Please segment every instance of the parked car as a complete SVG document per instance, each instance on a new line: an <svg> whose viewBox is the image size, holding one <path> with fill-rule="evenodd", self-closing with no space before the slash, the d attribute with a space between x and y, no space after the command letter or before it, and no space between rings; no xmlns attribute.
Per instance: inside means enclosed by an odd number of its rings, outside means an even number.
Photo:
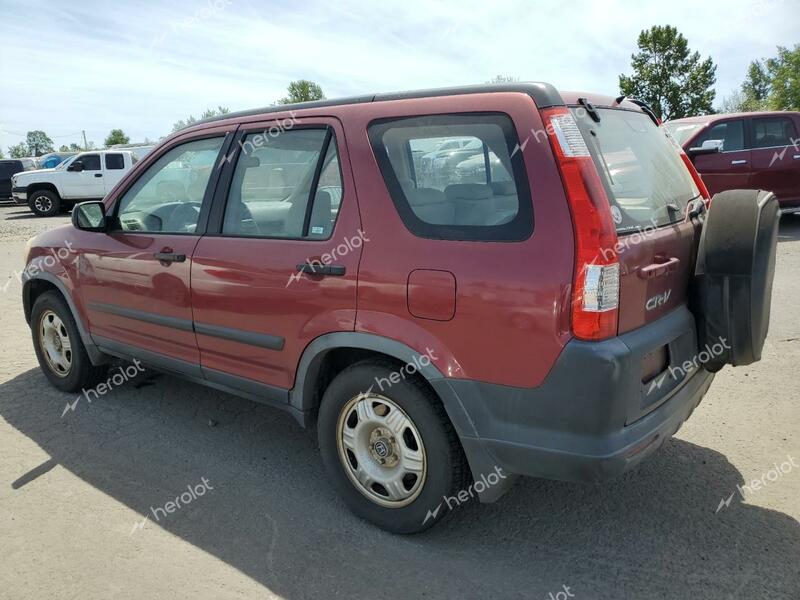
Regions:
<svg viewBox="0 0 800 600"><path fill-rule="evenodd" d="M35 159L27 158L21 159L6 159L0 160L0 200L8 200L12 199L12 184L11 182L13 175L28 170L36 169L36 164Z"/></svg>
<svg viewBox="0 0 800 600"><path fill-rule="evenodd" d="M37 158L38 164L40 169L47 169L54 168L66 159L76 155L78 152L53 152L41 156Z"/></svg>
<svg viewBox="0 0 800 600"><path fill-rule="evenodd" d="M78 154L66 160L53 169L41 169L17 174L12 177L12 192L14 201L19 204L27 204L34 214L41 217L52 216L62 210L69 210L77 202L86 200L103 198L123 177L137 160L131 151L91 151Z"/></svg>
<svg viewBox="0 0 800 600"><path fill-rule="evenodd" d="M665 126L691 157L705 184L712 194L731 189L748 188L769 190L775 193L783 212L800 212L800 112L752 112L748 113L708 115L668 121Z"/></svg>
<svg viewBox="0 0 800 600"><path fill-rule="evenodd" d="M748 190L722 193L713 204L692 165L647 110L630 101L558 91L546 83L525 83L392 94L295 105L274 107L209 119L170 136L144 159L100 202L82 202L72 212L72 224L43 232L29 243L23 303L39 364L51 384L68 393L86 390L107 378L109 357L131 359L208 386L286 410L304 427L316 427L322 460L333 485L356 514L388 530L405 533L426 529L469 498L495 502L519 475L588 482L607 480L637 465L670 438L698 405L720 367L758 361L767 331L779 212L774 194ZM433 179L450 182L439 188L420 186L410 150L418 140L474 137L496 157L509 179L462 183L455 163L444 161ZM187 169L189 182L178 194L160 195L158 182L166 171Z"/></svg>

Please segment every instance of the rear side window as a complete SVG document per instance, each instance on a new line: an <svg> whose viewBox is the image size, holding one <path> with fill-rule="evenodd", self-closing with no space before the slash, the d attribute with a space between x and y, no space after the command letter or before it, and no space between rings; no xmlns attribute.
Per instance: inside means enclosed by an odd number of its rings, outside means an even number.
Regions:
<svg viewBox="0 0 800 600"><path fill-rule="evenodd" d="M790 118L782 117L773 117L771 118L757 118L753 120L753 126L754 148L764 148L793 145L797 136L794 124Z"/></svg>
<svg viewBox="0 0 800 600"><path fill-rule="evenodd" d="M336 142L329 129L288 129L266 139L262 133L248 134L242 142L242 151L237 162L227 200L222 231L224 235L253 237L298 239L302 238L327 239L332 234L342 197L342 186Z"/></svg>
<svg viewBox="0 0 800 600"><path fill-rule="evenodd" d="M644 113L619 109L597 109L600 122L594 122L585 111L573 110L573 113L605 185L617 231L623 233L672 224L683 220L687 203L699 196L699 192L680 156L678 148L665 129L656 126Z"/></svg>
<svg viewBox="0 0 800 600"><path fill-rule="evenodd" d="M437 239L488 241L513 241L525 239L532 234L533 218L529 187L521 155L514 152L518 139L513 123L507 115L496 113L483 114L440 115L376 121L369 128L369 137L383 177L400 216L411 232L421 237Z"/></svg>
<svg viewBox="0 0 800 600"><path fill-rule="evenodd" d="M124 168L124 159L122 154L115 153L113 154L105 154L106 169L111 170L118 170Z"/></svg>
<svg viewBox="0 0 800 600"><path fill-rule="evenodd" d="M715 140L723 142L722 152L739 151L745 149L744 121L740 119L716 124L710 127L705 133L701 134L693 145L699 147L704 142L708 140Z"/></svg>

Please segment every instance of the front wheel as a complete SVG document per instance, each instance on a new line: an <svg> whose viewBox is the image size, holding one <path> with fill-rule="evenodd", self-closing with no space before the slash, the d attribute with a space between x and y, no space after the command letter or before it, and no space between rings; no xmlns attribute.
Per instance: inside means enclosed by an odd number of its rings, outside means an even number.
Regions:
<svg viewBox="0 0 800 600"><path fill-rule="evenodd" d="M354 514L386 530L396 533L412 533L425 530L448 513L447 498L453 498L470 484L470 472L457 436L438 397L418 378L406 376L392 385L392 375L403 371L391 363L371 360L355 364L341 372L331 383L325 392L320 408L318 427L320 449L327 474ZM376 389L384 382L384 389Z"/></svg>
<svg viewBox="0 0 800 600"><path fill-rule="evenodd" d="M43 217L53 216L59 212L61 203L60 197L54 192L47 190L39 190L30 194L28 203L30 209L36 216Z"/></svg>
<svg viewBox="0 0 800 600"><path fill-rule="evenodd" d="M57 292L45 292L35 300L31 316L31 326L34 349L42 371L53 386L65 392L76 392L86 388L91 388L103 379L107 372L107 365L94 366L91 362L71 313L66 304Z"/></svg>

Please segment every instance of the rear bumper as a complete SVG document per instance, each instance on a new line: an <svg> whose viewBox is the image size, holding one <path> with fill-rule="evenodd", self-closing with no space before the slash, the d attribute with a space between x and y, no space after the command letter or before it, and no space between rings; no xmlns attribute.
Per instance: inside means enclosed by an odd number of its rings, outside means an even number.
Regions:
<svg viewBox="0 0 800 600"><path fill-rule="evenodd" d="M573 340L568 343L543 384L535 388L524 389L464 380L443 379L433 383L451 414L460 413L465 418L454 421L474 474L478 477L499 467L506 473L570 481L595 482L610 479L635 466L673 435L699 404L715 376L699 367L683 371L680 366L697 355L694 319L687 308L680 308L648 326L606 341L590 343ZM642 382L642 360L645 355L664 345L669 347L670 368L646 384ZM492 501L491 492L481 500Z"/></svg>

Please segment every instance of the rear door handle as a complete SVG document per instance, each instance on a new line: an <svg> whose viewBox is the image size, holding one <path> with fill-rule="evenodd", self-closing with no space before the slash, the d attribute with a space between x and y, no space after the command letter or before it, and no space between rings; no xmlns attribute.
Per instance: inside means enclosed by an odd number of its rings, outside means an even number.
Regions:
<svg viewBox="0 0 800 600"><path fill-rule="evenodd" d="M675 256L664 262L654 263L650 265L640 268L638 272L638 277L645 279L658 277L676 271L681 260Z"/></svg>
<svg viewBox="0 0 800 600"><path fill-rule="evenodd" d="M102 173L97 173L93 175L97 178L102 177Z"/></svg>
<svg viewBox="0 0 800 600"><path fill-rule="evenodd" d="M798 160L796 159L800 159L800 154L795 154L794 156L793 154L793 159Z"/></svg>
<svg viewBox="0 0 800 600"><path fill-rule="evenodd" d="M731 165L739 165L746 164L747 162L747 160L733 160L732 162L731 160Z"/></svg>
<svg viewBox="0 0 800 600"><path fill-rule="evenodd" d="M310 262L300 263L296 265L296 269L298 272L313 275L342 276L346 275L346 270L345 266L339 265L332 265L314 264Z"/></svg>
<svg viewBox="0 0 800 600"><path fill-rule="evenodd" d="M185 262L186 258L186 255L172 252L156 252L153 256L159 261L164 263L181 262Z"/></svg>

